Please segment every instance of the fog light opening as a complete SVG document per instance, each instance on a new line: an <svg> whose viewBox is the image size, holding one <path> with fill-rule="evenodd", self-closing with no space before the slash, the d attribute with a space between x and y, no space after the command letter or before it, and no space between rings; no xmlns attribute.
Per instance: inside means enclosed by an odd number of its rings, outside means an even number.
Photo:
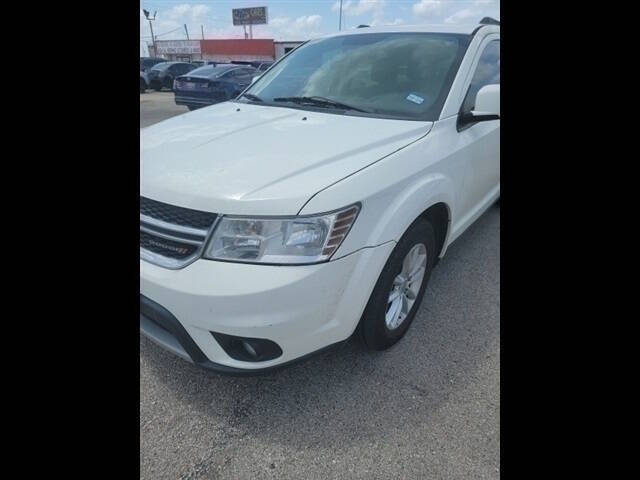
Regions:
<svg viewBox="0 0 640 480"><path fill-rule="evenodd" d="M227 355L236 360L248 362L262 362L274 359L280 357L283 352L279 345L268 339L241 337L224 334L216 332L210 332Z"/></svg>
<svg viewBox="0 0 640 480"><path fill-rule="evenodd" d="M245 340L242 340L241 343L244 348L253 358L257 358L258 354L251 344Z"/></svg>

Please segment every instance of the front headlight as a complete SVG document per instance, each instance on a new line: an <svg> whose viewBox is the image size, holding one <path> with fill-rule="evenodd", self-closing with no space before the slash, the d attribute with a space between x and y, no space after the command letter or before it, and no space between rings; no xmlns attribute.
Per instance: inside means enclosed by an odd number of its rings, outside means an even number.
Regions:
<svg viewBox="0 0 640 480"><path fill-rule="evenodd" d="M215 229L204 254L204 258L249 263L280 264L311 264L329 260L342 243L352 226L359 212L359 204L332 213L314 216L276 217L251 218L223 216Z"/></svg>

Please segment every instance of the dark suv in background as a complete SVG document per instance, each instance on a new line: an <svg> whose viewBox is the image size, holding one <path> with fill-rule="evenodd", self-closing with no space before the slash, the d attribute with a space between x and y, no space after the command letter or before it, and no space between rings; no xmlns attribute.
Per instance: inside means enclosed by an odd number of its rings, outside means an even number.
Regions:
<svg viewBox="0 0 640 480"><path fill-rule="evenodd" d="M154 57L140 57L140 71L142 72L146 72L150 69L157 64L161 63L166 62L166 59Z"/></svg>
<svg viewBox="0 0 640 480"><path fill-rule="evenodd" d="M173 83L175 78L181 75L183 75L195 69L197 67L191 63L181 62L163 62L155 65L147 72L149 87L159 92L163 88L173 89Z"/></svg>

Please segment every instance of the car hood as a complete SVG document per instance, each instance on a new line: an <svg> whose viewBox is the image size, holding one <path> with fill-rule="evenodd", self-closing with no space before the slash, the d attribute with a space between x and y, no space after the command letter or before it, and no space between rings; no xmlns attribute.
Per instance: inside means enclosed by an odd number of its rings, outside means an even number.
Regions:
<svg viewBox="0 0 640 480"><path fill-rule="evenodd" d="M428 133L433 124L429 122L383 119L343 115L287 108L227 102L177 116L141 130L140 153L141 196L184 207L225 214L256 215L295 215L314 194L405 146Z"/></svg>

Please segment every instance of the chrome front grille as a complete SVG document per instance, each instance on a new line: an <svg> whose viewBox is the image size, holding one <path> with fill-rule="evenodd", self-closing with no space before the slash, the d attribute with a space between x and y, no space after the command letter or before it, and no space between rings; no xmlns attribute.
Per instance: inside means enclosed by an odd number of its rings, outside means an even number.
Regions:
<svg viewBox="0 0 640 480"><path fill-rule="evenodd" d="M164 267L174 269L182 268L194 261L200 256L209 233L213 227L217 218L216 214L174 206L140 196L140 257L145 260Z"/></svg>

